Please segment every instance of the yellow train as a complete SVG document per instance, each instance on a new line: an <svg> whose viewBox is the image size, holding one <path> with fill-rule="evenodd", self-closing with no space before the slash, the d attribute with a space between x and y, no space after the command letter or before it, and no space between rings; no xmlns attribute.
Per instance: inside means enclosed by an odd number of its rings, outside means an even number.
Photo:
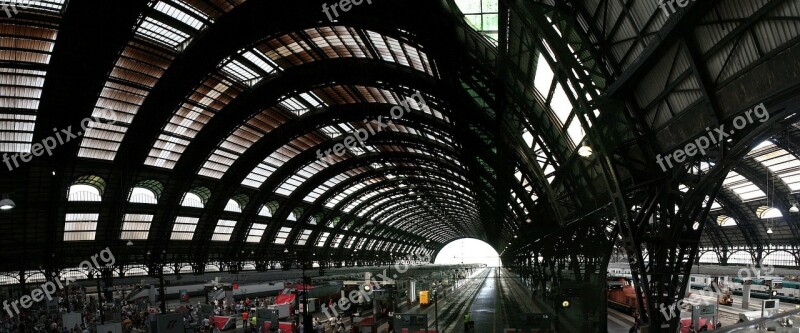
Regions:
<svg viewBox="0 0 800 333"><path fill-rule="evenodd" d="M430 292L426 290L424 291L420 291L419 294L419 301L421 306L426 306L430 305Z"/></svg>

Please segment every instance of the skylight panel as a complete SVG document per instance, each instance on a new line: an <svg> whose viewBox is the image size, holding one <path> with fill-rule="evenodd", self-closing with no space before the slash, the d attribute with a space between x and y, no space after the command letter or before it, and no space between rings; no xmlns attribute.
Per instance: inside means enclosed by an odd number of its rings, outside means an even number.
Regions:
<svg viewBox="0 0 800 333"><path fill-rule="evenodd" d="M275 64L265 56L256 53L252 51L247 51L241 54L243 57L261 69L269 74L276 72L278 70L282 68L276 64Z"/></svg>
<svg viewBox="0 0 800 333"><path fill-rule="evenodd" d="M190 35L176 28L172 27L167 24L154 19L148 16L143 23L137 28L136 33L140 36L163 44L174 49L176 48L190 38Z"/></svg>
<svg viewBox="0 0 800 333"><path fill-rule="evenodd" d="M5 6L9 6L9 11L13 12L10 4L12 4L16 7L19 12L21 9L30 8L55 13L62 13L66 2L66 0L12 0L10 2L5 0ZM6 15L4 11L0 11L0 14Z"/></svg>
<svg viewBox="0 0 800 333"><path fill-rule="evenodd" d="M339 193L332 199L327 203L325 207L332 208L338 204L342 200L346 197L359 190L367 186L363 183L358 183L344 190Z"/></svg>
<svg viewBox="0 0 800 333"><path fill-rule="evenodd" d="M80 157L106 160L113 160L126 133L127 129L152 89L172 62L175 55L162 49L157 49L140 41L130 41L118 59L96 103L92 116L102 120L101 124L87 130L81 141L81 147L78 154ZM109 114L117 119L107 119ZM114 120L113 125L107 120Z"/></svg>
<svg viewBox="0 0 800 333"><path fill-rule="evenodd" d="M307 111L305 106L297 99L295 97L291 97L286 99L279 103L283 107L299 116L306 112ZM299 111L304 111L302 112Z"/></svg>
<svg viewBox="0 0 800 333"><path fill-rule="evenodd" d="M144 240L148 239L149 232L151 224L154 215L140 214L125 214L120 237L121 240Z"/></svg>
<svg viewBox="0 0 800 333"><path fill-rule="evenodd" d="M331 244L331 247L334 248L338 248L340 245L344 236L343 234L337 234Z"/></svg>
<svg viewBox="0 0 800 333"><path fill-rule="evenodd" d="M585 136L582 126L577 118L578 117L573 117L567 130L569 136L572 141L577 147Z"/></svg>
<svg viewBox="0 0 800 333"><path fill-rule="evenodd" d="M342 133L338 128L334 126L326 126L322 128L319 130L331 139L338 137L343 134Z"/></svg>
<svg viewBox="0 0 800 333"><path fill-rule="evenodd" d="M345 245L345 248L349 249L353 246L356 236L350 236L347 241Z"/></svg>
<svg viewBox="0 0 800 333"><path fill-rule="evenodd" d="M201 83L173 115L169 123L165 126L154 147L150 152L145 164L157 167L172 169L183 153L189 142L211 119L218 112L234 99L243 90L218 74L211 74Z"/></svg>
<svg viewBox="0 0 800 333"><path fill-rule="evenodd" d="M561 83L557 83L551 100L550 106L559 120L561 121L561 124L565 124L571 113L572 106L568 98L566 93L560 84Z"/></svg>
<svg viewBox="0 0 800 333"><path fill-rule="evenodd" d="M255 116L249 119L246 124L241 125L229 136L225 139L208 159L198 173L200 175L220 179L242 154L272 130L284 123L287 119L283 114L271 108L264 110Z"/></svg>
<svg viewBox="0 0 800 333"><path fill-rule="evenodd" d="M203 15L196 11L191 11L191 14L187 12L189 9L188 7L178 8L166 3L162 1L159 1L154 8L159 11L197 30L201 30L204 26L203 22L192 15ZM208 20L207 15L203 19Z"/></svg>
<svg viewBox="0 0 800 333"><path fill-rule="evenodd" d="M278 233L274 242L274 244L277 244L282 245L286 243L286 240L292 230L291 228L287 227L281 227L280 231Z"/></svg>
<svg viewBox="0 0 800 333"><path fill-rule="evenodd" d="M321 236L320 236L316 245L318 247L322 247L326 244L325 243L330 235L330 232L323 232Z"/></svg>
<svg viewBox="0 0 800 333"><path fill-rule="evenodd" d="M66 242L75 241L90 241L95 240L96 231L99 214L93 213L66 213L64 232L64 236L63 240Z"/></svg>
<svg viewBox="0 0 800 333"><path fill-rule="evenodd" d="M350 147L349 149L353 155L358 156L365 154L366 152L365 150L358 146L352 146L354 147Z"/></svg>
<svg viewBox="0 0 800 333"><path fill-rule="evenodd" d="M31 26L6 22L0 22L0 29L3 33L2 42L3 49L0 53L0 62L20 64L19 68L0 68L0 152L21 153L30 152L36 116L47 71L42 70L22 69L23 68L41 68L49 64L54 43L57 36L57 29L53 27Z"/></svg>
<svg viewBox="0 0 800 333"><path fill-rule="evenodd" d="M229 241L234 229L236 225L236 221L226 220L219 220L215 228L214 232L212 236L211 241Z"/></svg>
<svg viewBox="0 0 800 333"><path fill-rule="evenodd" d="M265 224L253 223L248 233L248 235L246 241L248 243L260 243L260 242L267 227L267 225Z"/></svg>
<svg viewBox="0 0 800 333"><path fill-rule="evenodd" d="M222 72L240 82L244 82L251 86L255 85L255 84L261 80L261 75L253 70L249 68L240 62L236 60L229 60L227 64L222 67Z"/></svg>
<svg viewBox="0 0 800 333"><path fill-rule="evenodd" d="M543 55L539 54L534 80L534 84L535 88L539 91L542 96L546 97L549 92L553 82L554 77L554 73L552 69L547 61Z"/></svg>
<svg viewBox="0 0 800 333"><path fill-rule="evenodd" d="M177 216L174 224L173 229L171 236L171 240L182 240L187 241L192 240L199 218L193 217Z"/></svg>
<svg viewBox="0 0 800 333"><path fill-rule="evenodd" d="M312 230L306 229L304 229L297 240L296 244L302 246L306 245L307 242L309 237L312 232Z"/></svg>

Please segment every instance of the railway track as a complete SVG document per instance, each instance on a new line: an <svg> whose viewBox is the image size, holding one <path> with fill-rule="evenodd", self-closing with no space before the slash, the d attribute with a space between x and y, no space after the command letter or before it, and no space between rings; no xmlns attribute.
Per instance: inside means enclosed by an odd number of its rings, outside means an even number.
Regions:
<svg viewBox="0 0 800 333"><path fill-rule="evenodd" d="M439 318L439 327L441 332L452 332L458 323L461 323L461 316L471 304L474 298L486 281L491 269L485 269L480 275L474 278L462 287L461 293L454 299L445 299L440 306ZM430 306L426 311L429 319L429 327L435 327L435 321L434 306Z"/></svg>

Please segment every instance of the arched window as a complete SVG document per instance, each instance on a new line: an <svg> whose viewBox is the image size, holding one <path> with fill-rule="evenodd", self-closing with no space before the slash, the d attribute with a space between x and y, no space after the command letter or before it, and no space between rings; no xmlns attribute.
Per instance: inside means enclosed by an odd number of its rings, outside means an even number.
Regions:
<svg viewBox="0 0 800 333"><path fill-rule="evenodd" d="M230 199L227 203L224 210L230 212L240 213L244 210L248 203L249 199L245 194L238 194Z"/></svg>
<svg viewBox="0 0 800 333"><path fill-rule="evenodd" d="M241 207L240 207L239 203L232 199L229 199L224 209L225 211L230 212L241 213L242 211Z"/></svg>
<svg viewBox="0 0 800 333"><path fill-rule="evenodd" d="M69 187L67 196L69 201L98 202L102 201L102 194L106 185L105 181L100 177L92 175L88 175L80 177L74 181L72 185Z"/></svg>
<svg viewBox="0 0 800 333"><path fill-rule="evenodd" d="M789 252L785 251L775 251L765 256L762 261L762 265L783 266L795 266L796 264L795 258L793 254Z"/></svg>
<svg viewBox="0 0 800 333"><path fill-rule="evenodd" d="M267 205L263 205L260 209L258 213L259 216L268 217L272 217L272 212L268 206Z"/></svg>
<svg viewBox="0 0 800 333"><path fill-rule="evenodd" d="M140 187L134 187L131 191L129 202L133 203L158 204L156 196L154 192L148 189Z"/></svg>
<svg viewBox="0 0 800 333"><path fill-rule="evenodd" d="M700 263L719 263L719 259L717 255L713 251L703 253L700 257L699 260Z"/></svg>
<svg viewBox="0 0 800 333"><path fill-rule="evenodd" d="M762 219L774 218L778 218L783 217L782 213L778 209L774 207L770 207L762 206L757 209L757 215Z"/></svg>
<svg viewBox="0 0 800 333"><path fill-rule="evenodd" d="M188 207L200 208L204 208L204 204L202 199L196 194L189 192L187 192L181 202L181 206Z"/></svg>
<svg viewBox="0 0 800 333"><path fill-rule="evenodd" d="M728 263L731 264L741 264L745 265L754 263L753 262L752 257L748 252L743 251L739 251L731 254L728 259Z"/></svg>
<svg viewBox="0 0 800 333"><path fill-rule="evenodd" d="M718 225L724 227L737 225L737 221L734 219L728 216L724 215L719 215L716 220Z"/></svg>
<svg viewBox="0 0 800 333"><path fill-rule="evenodd" d="M100 191L96 187L89 185L72 185L69 189L68 201L80 201L97 202L101 201L102 197Z"/></svg>

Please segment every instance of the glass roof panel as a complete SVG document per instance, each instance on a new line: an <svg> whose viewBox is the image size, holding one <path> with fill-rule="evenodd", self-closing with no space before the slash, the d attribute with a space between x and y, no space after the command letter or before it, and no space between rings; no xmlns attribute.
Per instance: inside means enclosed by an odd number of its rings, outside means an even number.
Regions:
<svg viewBox="0 0 800 333"><path fill-rule="evenodd" d="M122 230L120 237L121 240L146 240L148 237L153 215L143 214L126 214L123 221Z"/></svg>
<svg viewBox="0 0 800 333"><path fill-rule="evenodd" d="M37 112L46 75L46 71L58 32L55 26L49 27L44 23L33 25L28 25L6 22L0 22L0 152L19 153L30 152ZM8 1L3 7L9 6Z"/></svg>
<svg viewBox="0 0 800 333"><path fill-rule="evenodd" d="M253 223L248 233L246 241L248 243L260 243L260 242L267 227L267 225L265 224Z"/></svg>
<svg viewBox="0 0 800 333"><path fill-rule="evenodd" d="M89 129L82 140L78 156L88 158L108 160L113 160L130 124L152 89L175 58L175 52L148 45L144 42L135 40L129 42L117 60L96 104L92 116L102 120L106 124L113 120L113 125L102 125ZM108 119L108 115L112 115L117 119Z"/></svg>
<svg viewBox="0 0 800 333"><path fill-rule="evenodd" d="M225 241L225 242L229 241L234 229L236 225L236 221L228 220L219 220L215 228L212 236L211 241Z"/></svg>
<svg viewBox="0 0 800 333"><path fill-rule="evenodd" d="M306 229L304 229L300 235L296 242L296 244L302 246L306 245L307 242L309 237L312 232L312 230Z"/></svg>
<svg viewBox="0 0 800 333"><path fill-rule="evenodd" d="M187 241L192 240L197 225L199 221L199 218L193 217L177 216L173 225L173 229L170 240L182 240Z"/></svg>
<svg viewBox="0 0 800 333"><path fill-rule="evenodd" d="M63 239L65 242L78 241L93 241L95 238L97 225L99 214L93 213L69 213L66 214Z"/></svg>
<svg viewBox="0 0 800 333"><path fill-rule="evenodd" d="M291 228L287 227L281 227L281 228L277 235L276 234L276 239L274 240L274 244L278 244L281 245L286 243L286 240L292 230Z"/></svg>

